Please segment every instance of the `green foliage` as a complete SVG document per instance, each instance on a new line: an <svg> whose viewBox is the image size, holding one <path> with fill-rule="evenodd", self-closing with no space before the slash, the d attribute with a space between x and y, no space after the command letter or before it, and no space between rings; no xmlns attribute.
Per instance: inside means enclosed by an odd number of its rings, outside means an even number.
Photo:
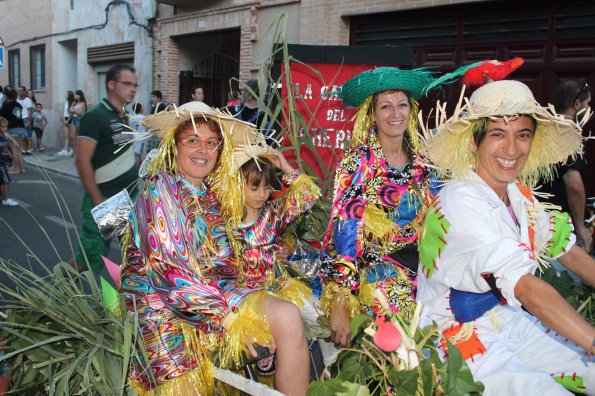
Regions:
<svg viewBox="0 0 595 396"><path fill-rule="evenodd" d="M372 320L373 319L369 316L364 314L359 314L352 319L350 323L350 331L352 339L356 337L358 333L362 330L362 326L365 324L369 324Z"/></svg>
<svg viewBox="0 0 595 396"><path fill-rule="evenodd" d="M440 374L446 371L446 379L444 387L445 393L447 395L457 396L472 395L479 395L484 388L481 383L476 383L474 380L470 370L463 359L458 349L456 348L447 340L448 350L448 364L441 369L443 370L437 369Z"/></svg>
<svg viewBox="0 0 595 396"><path fill-rule="evenodd" d="M330 216L330 209L331 203L328 198L321 197L317 203L305 214L301 216L288 226L285 232L296 237L297 238L306 241L322 241L327 228Z"/></svg>
<svg viewBox="0 0 595 396"><path fill-rule="evenodd" d="M333 396L338 395L361 396L367 396L370 394L367 388L362 386L361 385L338 379L330 379L323 382L314 382L309 385L307 393L308 396Z"/></svg>
<svg viewBox="0 0 595 396"><path fill-rule="evenodd" d="M322 177L316 181L322 192L322 196L314 207L298 219L287 228L286 232L302 240L309 241L322 241L324 234L329 223L334 170L329 168L327 163L320 156L309 133L302 133L311 129L322 128L313 114L318 110L305 107L308 114L303 114L298 111L298 102L302 99L298 89L292 80L290 69L291 62L303 64L297 59L290 56L286 40L287 13L280 13L276 19L262 36L272 36L273 47L270 55L264 62L258 73L258 80L267 84L270 88L268 92L268 102L265 108L265 116L261 126L265 124L272 119L277 131L283 131L285 141L282 151L290 151L295 159L295 164L299 169L312 177L317 176L314 167L320 170ZM238 81L239 85L249 91L259 102L264 103L267 92L261 90L259 96L243 82ZM315 164L310 164L302 160L301 148L307 149L312 155ZM276 62L283 65L283 71L278 76L273 74L274 66ZM306 65L315 76L321 77L321 72ZM286 87L286 95L283 96L282 87ZM280 141L282 136L278 135L273 138ZM332 85L332 81L327 84Z"/></svg>
<svg viewBox="0 0 595 396"><path fill-rule="evenodd" d="M416 328L413 336L409 334L404 335L412 338L414 344L412 352L418 355L419 365L404 367L397 351L390 353L383 352L374 343L367 326L372 324L371 318L361 314L353 319L350 325L352 333L353 343L352 348L342 350L334 367L332 379L314 382L310 385L308 395L347 394L342 388L350 384L358 384L368 389L370 395L399 395L403 396L420 395L450 395L454 396L467 395L481 395L484 386L479 382L475 382L470 370L461 356L460 352L449 344L449 355L444 361L439 358L438 352L434 346L438 338L438 327L434 324L421 329ZM407 330L405 323L401 323L403 329Z"/></svg>
<svg viewBox="0 0 595 396"><path fill-rule="evenodd" d="M12 285L0 285L0 292L4 297L2 308L8 318L0 323L1 337L6 341L5 352L0 361L9 360L12 381L11 391L18 393L60 395L74 394L121 395L126 393L128 369L128 364L135 351L133 345L134 324L132 319L116 317L104 307L101 293L92 274L88 272L77 274L66 263L62 263L51 272L42 277L12 261L0 259L0 272L12 281Z"/></svg>
<svg viewBox="0 0 595 396"><path fill-rule="evenodd" d="M554 287L566 300L580 314L593 326L595 326L595 288L582 284L577 284L570 276L567 270L563 270L559 272L551 266L540 273L540 277Z"/></svg>

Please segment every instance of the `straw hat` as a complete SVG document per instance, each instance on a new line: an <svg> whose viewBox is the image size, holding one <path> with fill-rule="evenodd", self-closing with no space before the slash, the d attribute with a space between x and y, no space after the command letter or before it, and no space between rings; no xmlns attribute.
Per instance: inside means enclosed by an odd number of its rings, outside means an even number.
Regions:
<svg viewBox="0 0 595 396"><path fill-rule="evenodd" d="M503 80L489 83L477 89L469 99L464 98L464 90L452 117L448 118L445 113L445 106L437 106L437 127L433 137L426 128L427 148L431 159L443 172L455 177L464 178L475 165L476 157L471 148L473 129L473 121L485 118L506 117L511 118L521 115L529 115L535 119L537 125L530 154L518 177L521 181L532 186L541 178L551 178L551 166L581 153L582 147L581 123L576 122L556 113L553 106L543 107L537 103L530 89L522 82L510 80ZM582 121L586 121L589 114L585 114Z"/></svg>
<svg viewBox="0 0 595 396"><path fill-rule="evenodd" d="M426 69L422 68L410 70L404 70L394 67L380 67L360 73L343 84L340 95L342 101L354 107L358 107L354 122L351 145L356 146L367 143L370 129L373 123L371 115L373 111L372 100L374 94L389 90L397 90L406 91L412 100L412 107L407 129L407 133L411 147L417 152L419 145L417 135L417 101L426 93L425 88L436 79L433 73Z"/></svg>
<svg viewBox="0 0 595 396"><path fill-rule="evenodd" d="M411 98L417 101L423 96L425 87L436 80L434 74L427 69L420 68L411 70L404 70L394 67L381 67L364 71L343 84L340 97L343 101L354 107L359 107L364 101L368 97L376 93L388 90L400 90L408 92Z"/></svg>
<svg viewBox="0 0 595 396"><path fill-rule="evenodd" d="M254 125L237 119L230 114L211 107L202 102L196 101L192 101L175 108L150 115L145 117L141 122L147 130L162 139L171 134L180 124L189 121L193 115L194 120L201 117L211 119L217 122L220 126L224 139L224 148L231 143L231 149L234 151L231 166L232 173L236 171L248 160L270 152L270 148L266 143L265 137L257 131Z"/></svg>

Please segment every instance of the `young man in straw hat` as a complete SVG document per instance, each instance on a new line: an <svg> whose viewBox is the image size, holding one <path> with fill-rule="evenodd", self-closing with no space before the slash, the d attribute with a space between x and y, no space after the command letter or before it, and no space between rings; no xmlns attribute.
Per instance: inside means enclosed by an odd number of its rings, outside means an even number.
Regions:
<svg viewBox="0 0 595 396"><path fill-rule="evenodd" d="M546 205L538 203L528 186L549 173L552 165L581 151L580 127L571 120L555 115L537 103L528 87L520 82L504 80L490 83L476 90L466 104L449 119L437 126L437 134L428 140L429 155L446 175L453 176L428 209L420 241L420 270L418 274L418 299L423 305L421 325L434 321L440 326L442 338L439 345L447 352L446 338L462 353L477 380L485 384L485 395L568 395L567 388L580 393L595 394L595 366L590 357L595 351L595 329L579 316L551 286L533 274L554 257L583 278L586 283L595 285L595 261L576 245L568 215L549 211Z"/></svg>

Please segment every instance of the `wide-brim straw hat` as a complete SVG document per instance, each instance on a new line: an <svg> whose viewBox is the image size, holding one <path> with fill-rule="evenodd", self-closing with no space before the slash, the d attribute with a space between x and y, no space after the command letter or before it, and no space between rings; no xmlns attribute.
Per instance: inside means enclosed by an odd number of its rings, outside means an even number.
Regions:
<svg viewBox="0 0 595 396"><path fill-rule="evenodd" d="M340 97L343 101L354 107L359 107L364 101L368 97L376 93L391 90L400 90L408 92L409 96L417 101L424 95L424 88L436 80L434 73L427 69L421 68L409 70L405 70L394 67L378 67L378 68L367 70L355 76L343 84Z"/></svg>
<svg viewBox="0 0 595 396"><path fill-rule="evenodd" d="M536 122L536 128L529 157L519 175L520 180L533 187L539 180L546 180L552 177L551 165L564 161L569 157L574 157L582 152L582 141L581 126L589 117L588 111L581 117L582 121L576 122L556 113L553 106L543 107L535 99L529 87L519 81L509 80L491 82L477 89L469 99L464 98L464 89L453 115L447 119L445 106L438 105L436 115L437 125L434 133L426 129L427 150L431 159L444 173L454 177L463 178L475 167L477 160L472 148L473 121L485 118L512 118L522 115L530 115Z"/></svg>
<svg viewBox="0 0 595 396"><path fill-rule="evenodd" d="M255 125L236 119L230 114L211 107L202 102L192 101L175 108L146 116L141 122L147 130L162 139L175 131L178 126L194 117L194 121L201 117L216 121L220 126L224 140L224 146L231 144L233 155L231 167L232 172L236 172L244 163L253 158L270 153L271 148L266 143L264 135L257 130Z"/></svg>

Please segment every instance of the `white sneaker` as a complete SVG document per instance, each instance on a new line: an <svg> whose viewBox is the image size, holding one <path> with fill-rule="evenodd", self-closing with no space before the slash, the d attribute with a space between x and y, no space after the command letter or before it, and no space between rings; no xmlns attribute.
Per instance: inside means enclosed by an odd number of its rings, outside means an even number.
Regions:
<svg viewBox="0 0 595 396"><path fill-rule="evenodd" d="M7 207L14 207L19 206L18 202L10 198L6 199L8 200L2 200L2 206Z"/></svg>
<svg viewBox="0 0 595 396"><path fill-rule="evenodd" d="M67 156L68 154L68 150L64 149L63 149L56 154L58 156Z"/></svg>

